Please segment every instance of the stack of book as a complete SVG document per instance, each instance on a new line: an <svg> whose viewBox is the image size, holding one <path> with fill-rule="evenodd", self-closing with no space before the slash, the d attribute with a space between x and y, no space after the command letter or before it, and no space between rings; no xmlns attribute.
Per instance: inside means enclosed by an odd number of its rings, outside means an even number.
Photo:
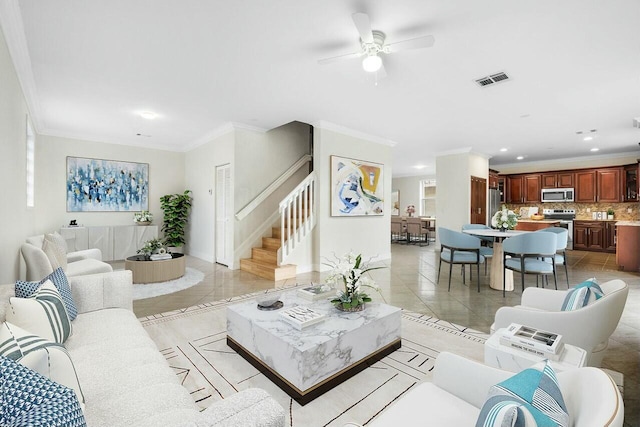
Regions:
<svg viewBox="0 0 640 427"><path fill-rule="evenodd" d="M304 288L298 289L297 294L300 297L310 301L315 301L335 296L335 290L330 288L328 285L314 285Z"/></svg>
<svg viewBox="0 0 640 427"><path fill-rule="evenodd" d="M150 255L150 259L154 261L172 259L172 257L170 253L166 253L162 254L154 254Z"/></svg>
<svg viewBox="0 0 640 427"><path fill-rule="evenodd" d="M556 361L560 359L564 345L561 335L514 323L512 323L504 332L500 338L500 344Z"/></svg>
<svg viewBox="0 0 640 427"><path fill-rule="evenodd" d="M325 317L325 315L307 307L303 306L296 306L280 312L281 317L298 329L302 329L306 327L322 321Z"/></svg>

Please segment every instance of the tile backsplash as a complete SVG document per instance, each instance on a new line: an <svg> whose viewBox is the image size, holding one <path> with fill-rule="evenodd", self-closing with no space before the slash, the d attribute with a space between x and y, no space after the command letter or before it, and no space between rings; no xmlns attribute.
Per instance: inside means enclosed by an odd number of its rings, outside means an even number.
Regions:
<svg viewBox="0 0 640 427"><path fill-rule="evenodd" d="M517 213L520 211L520 207L529 207L531 206L538 207L540 213L545 209L576 209L576 219L581 220L592 220L592 212L605 212L610 208L614 210L614 220L636 221L640 219L640 203L535 203L533 204L507 204L508 208ZM631 214L627 211L631 208Z"/></svg>

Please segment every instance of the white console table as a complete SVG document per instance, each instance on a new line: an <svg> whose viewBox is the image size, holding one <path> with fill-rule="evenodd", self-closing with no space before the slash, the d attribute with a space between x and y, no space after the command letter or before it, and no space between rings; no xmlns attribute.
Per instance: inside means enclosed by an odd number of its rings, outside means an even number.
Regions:
<svg viewBox="0 0 640 427"><path fill-rule="evenodd" d="M146 241L158 237L158 226L154 225L143 226L137 225L129 225L127 226L102 226L80 227L64 227L60 229L60 233L65 239L70 251L76 251L91 248L97 248L101 250L103 257L103 261L123 260L130 256L136 255L138 249L142 247Z"/></svg>

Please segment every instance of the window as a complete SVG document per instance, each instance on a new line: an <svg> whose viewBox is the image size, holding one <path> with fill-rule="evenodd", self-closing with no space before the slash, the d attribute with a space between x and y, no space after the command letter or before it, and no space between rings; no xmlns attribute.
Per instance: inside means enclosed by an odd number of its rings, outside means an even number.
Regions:
<svg viewBox="0 0 640 427"><path fill-rule="evenodd" d="M26 131L26 200L27 207L35 207L35 134L29 120L27 118Z"/></svg>
<svg viewBox="0 0 640 427"><path fill-rule="evenodd" d="M436 213L436 181L434 178L429 180L420 180L420 216L428 216L435 217Z"/></svg>

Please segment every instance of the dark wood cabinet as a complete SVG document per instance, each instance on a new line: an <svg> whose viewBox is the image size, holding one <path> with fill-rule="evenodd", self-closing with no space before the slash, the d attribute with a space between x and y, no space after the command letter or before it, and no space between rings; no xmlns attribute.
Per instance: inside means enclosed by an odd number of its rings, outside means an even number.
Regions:
<svg viewBox="0 0 640 427"><path fill-rule="evenodd" d="M628 165L624 167L623 175L622 179L623 193L623 202L633 202L638 200L638 194L639 190L638 181L638 175L640 163L635 165Z"/></svg>
<svg viewBox="0 0 640 427"><path fill-rule="evenodd" d="M524 188L523 201L525 203L536 203L541 201L541 174L531 174L523 176L523 184Z"/></svg>
<svg viewBox="0 0 640 427"><path fill-rule="evenodd" d="M542 188L574 188L574 172L554 172L552 173L545 173L541 174L541 180Z"/></svg>
<svg viewBox="0 0 640 427"><path fill-rule="evenodd" d="M616 252L616 243L617 239L616 232L616 221L610 221L606 223L605 227L606 231L605 249L608 252Z"/></svg>
<svg viewBox="0 0 640 427"><path fill-rule="evenodd" d="M489 177L488 184L489 188L498 188L498 184L499 176L497 172L493 170L489 170Z"/></svg>
<svg viewBox="0 0 640 427"><path fill-rule="evenodd" d="M615 222L597 221L574 221L573 248L577 250L600 251L615 252Z"/></svg>
<svg viewBox="0 0 640 427"><path fill-rule="evenodd" d="M598 169L596 171L596 202L613 203L617 203L622 201L621 181L622 171L623 171L621 167L614 168Z"/></svg>
<svg viewBox="0 0 640 427"><path fill-rule="evenodd" d="M520 175L516 175L514 176L509 176L507 179L507 203L524 203L524 198L523 177Z"/></svg>
<svg viewBox="0 0 640 427"><path fill-rule="evenodd" d="M578 203L586 202L590 203L596 202L596 170L584 170L575 172L575 192L574 201Z"/></svg>

